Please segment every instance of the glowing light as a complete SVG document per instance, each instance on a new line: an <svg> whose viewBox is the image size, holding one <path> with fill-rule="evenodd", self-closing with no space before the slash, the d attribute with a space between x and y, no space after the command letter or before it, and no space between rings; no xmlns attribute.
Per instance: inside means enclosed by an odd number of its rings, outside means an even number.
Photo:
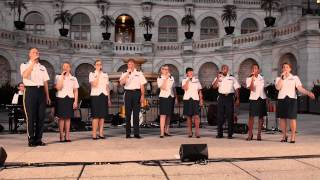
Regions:
<svg viewBox="0 0 320 180"><path fill-rule="evenodd" d="M123 15L121 18L122 19L122 23L125 23L126 18L127 17Z"/></svg>

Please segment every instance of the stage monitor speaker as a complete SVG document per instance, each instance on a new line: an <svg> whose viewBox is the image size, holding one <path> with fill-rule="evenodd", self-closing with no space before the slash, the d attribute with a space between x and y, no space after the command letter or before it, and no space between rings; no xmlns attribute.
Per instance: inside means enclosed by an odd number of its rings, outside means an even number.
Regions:
<svg viewBox="0 0 320 180"><path fill-rule="evenodd" d="M5 163L6 157L7 159L7 154L3 147L0 147L0 167L3 167Z"/></svg>
<svg viewBox="0 0 320 180"><path fill-rule="evenodd" d="M180 150L179 152L181 161L184 162L194 162L202 160L207 160L208 158L208 149L207 144L183 144L180 146Z"/></svg>

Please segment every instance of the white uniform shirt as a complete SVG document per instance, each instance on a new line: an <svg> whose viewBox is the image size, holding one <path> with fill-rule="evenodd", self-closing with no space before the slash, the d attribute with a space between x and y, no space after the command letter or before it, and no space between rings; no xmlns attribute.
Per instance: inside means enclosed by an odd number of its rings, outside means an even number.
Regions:
<svg viewBox="0 0 320 180"><path fill-rule="evenodd" d="M284 99L287 95L290 99L291 98L297 99L296 88L300 86L302 86L302 84L298 76L295 76L291 74L288 77L283 80L283 84L281 89L279 90L278 99ZM281 77L277 77L276 80L276 84L277 84Z"/></svg>
<svg viewBox="0 0 320 180"><path fill-rule="evenodd" d="M24 92L18 91L18 93L15 93L12 100L12 104L18 104L19 96L21 95L22 97L23 93Z"/></svg>
<svg viewBox="0 0 320 180"><path fill-rule="evenodd" d="M100 74L100 78L97 87L92 87L91 85L91 96L98 96L102 93L107 96L109 95L109 92L107 91L107 87L109 84L109 78L107 73L101 72ZM98 77L97 72L96 74L96 70L95 72L90 72L89 77L89 81L90 83L97 79Z"/></svg>
<svg viewBox="0 0 320 180"><path fill-rule="evenodd" d="M202 89L202 87L199 80L197 78L193 77L191 82L189 82L188 88L184 93L183 100L189 100L190 98L194 100L199 100L199 95L198 91ZM188 82L186 81L190 81L189 78L186 78L182 80L182 86L183 86Z"/></svg>
<svg viewBox="0 0 320 180"><path fill-rule="evenodd" d="M174 97L174 86L175 82L173 76L170 76L168 80L166 81L168 81L166 87L166 89L161 89L161 87L163 84L165 80L165 77L161 76L162 77L158 77L157 80L158 88L160 88L160 92L159 97L161 97L168 98L169 96Z"/></svg>
<svg viewBox="0 0 320 180"><path fill-rule="evenodd" d="M241 87L239 83L235 77L231 76L228 74L225 76L222 75L220 78L220 80L222 81L218 82L218 92L221 94L226 94L235 93L235 90ZM212 84L216 81L217 78L215 78Z"/></svg>
<svg viewBox="0 0 320 180"><path fill-rule="evenodd" d="M136 90L141 88L141 85L143 85L147 83L147 81L142 72L135 69L134 71L130 73L128 78L124 86L124 89L127 90ZM130 72L125 72L121 74L120 80L121 80Z"/></svg>
<svg viewBox="0 0 320 180"><path fill-rule="evenodd" d="M23 84L26 86L44 86L44 82L48 81L50 79L47 71L45 67L46 66L41 65L40 63L36 63L34 66L30 76L27 78L23 78ZM23 76L23 72L30 66L31 66L31 62L29 60L29 62L21 64L20 68L21 76Z"/></svg>
<svg viewBox="0 0 320 180"><path fill-rule="evenodd" d="M58 91L57 90L56 97L61 98L65 98L63 97L69 96L70 98L74 98L74 90L75 88L79 88L79 84L78 83L77 78L71 75L65 76L65 79L63 81L62 89ZM61 75L57 75L56 78L55 82L56 84L64 77Z"/></svg>
<svg viewBox="0 0 320 180"><path fill-rule="evenodd" d="M266 99L266 96L264 88L265 86L265 82L263 77L259 74L258 75L255 79L254 82L254 91L250 91L250 95L249 99L252 100L256 100L260 98L262 99ZM252 77L248 77L246 80L246 84L247 88L250 88L251 83L252 79Z"/></svg>

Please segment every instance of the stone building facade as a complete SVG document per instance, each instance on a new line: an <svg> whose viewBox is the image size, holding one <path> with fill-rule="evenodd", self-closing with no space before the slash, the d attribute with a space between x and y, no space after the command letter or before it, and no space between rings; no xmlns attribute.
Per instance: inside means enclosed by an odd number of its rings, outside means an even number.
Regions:
<svg viewBox="0 0 320 180"><path fill-rule="evenodd" d="M147 60L142 66L143 71L157 73L162 65L169 64L174 76L181 81L184 76L186 67L193 67L196 75L204 86L209 86L222 64L230 65L231 73L243 83L250 72L251 63L258 63L268 83L273 83L280 70L280 63L289 62L294 65L294 73L299 75L305 86L312 87L314 81L320 78L320 16L302 15L303 2L299 0L283 0L280 8L272 14L277 18L276 25L271 28L265 28L264 19L265 13L260 7L260 0L153 0L149 1L139 0L109 0L107 14L113 16L116 20L116 26L108 29L111 34L110 41L103 41L101 34L104 30L99 26L101 14L94 0L65 0L64 8L70 11L73 15L69 34L68 38L61 38L58 31L60 25L53 22L57 10L56 1L40 0L24 0L28 9L22 11L22 17L27 23L26 31L16 31L13 24L15 19L14 14L6 4L9 0L0 1L0 85L9 82L13 85L22 80L19 71L20 64L28 60L27 56L29 48L36 47L40 50L42 63L46 66L52 80L61 70L61 64L65 61L71 62L73 73L78 77L80 84L84 85L88 83L88 73L94 69L92 65L96 58L102 59L104 63L104 70L111 74L125 70L123 59L130 57L141 58ZM221 19L222 7L227 4L233 4L237 6L237 21L233 24L236 28L233 36L225 36L224 25ZM184 33L186 29L181 23L181 19L190 10L195 17L197 24L190 29L195 33L192 41L185 40ZM143 36L145 30L138 25L143 16L151 16L155 24L151 31L153 35L151 42L145 42Z"/></svg>

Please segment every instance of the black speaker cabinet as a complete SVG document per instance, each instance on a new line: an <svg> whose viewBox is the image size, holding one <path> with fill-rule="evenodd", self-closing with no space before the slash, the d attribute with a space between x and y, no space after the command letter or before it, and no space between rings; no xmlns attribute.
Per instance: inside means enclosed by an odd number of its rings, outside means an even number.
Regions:
<svg viewBox="0 0 320 180"><path fill-rule="evenodd" d="M7 154L3 147L0 147L0 167L3 167L6 159L7 158Z"/></svg>
<svg viewBox="0 0 320 180"><path fill-rule="evenodd" d="M183 144L180 146L180 150L179 152L181 161L184 162L193 162L201 160L207 160L208 158L208 149L207 144Z"/></svg>

